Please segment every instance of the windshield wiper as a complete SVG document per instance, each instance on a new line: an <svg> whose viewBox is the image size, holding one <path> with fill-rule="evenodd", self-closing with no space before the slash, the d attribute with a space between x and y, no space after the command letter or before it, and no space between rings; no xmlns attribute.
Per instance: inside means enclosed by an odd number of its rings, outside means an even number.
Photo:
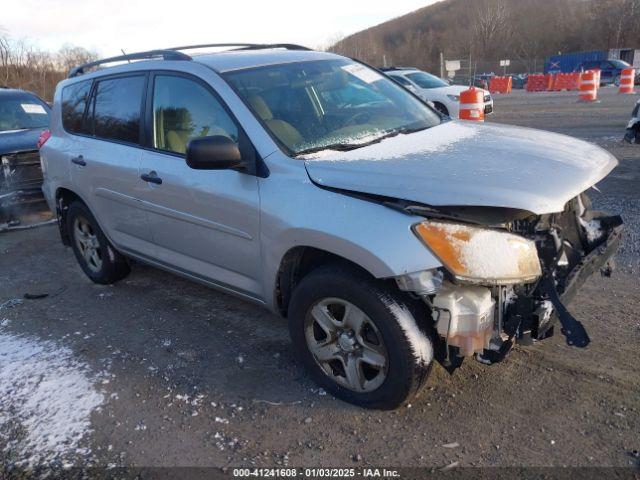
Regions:
<svg viewBox="0 0 640 480"><path fill-rule="evenodd" d="M313 153L326 150L348 151L378 143L385 139L396 136L400 134L411 134L429 128L429 126L422 126L424 127L394 129L369 141L360 143L338 143L309 148L296 153L296 156Z"/></svg>
<svg viewBox="0 0 640 480"><path fill-rule="evenodd" d="M417 132L431 128L432 127L428 125L424 126L411 128L402 128L399 133L405 134L409 134Z"/></svg>
<svg viewBox="0 0 640 480"><path fill-rule="evenodd" d="M331 144L308 148L295 153L296 156L314 153L321 151L327 150L346 151L352 150L364 145L365 144L334 143L336 144Z"/></svg>

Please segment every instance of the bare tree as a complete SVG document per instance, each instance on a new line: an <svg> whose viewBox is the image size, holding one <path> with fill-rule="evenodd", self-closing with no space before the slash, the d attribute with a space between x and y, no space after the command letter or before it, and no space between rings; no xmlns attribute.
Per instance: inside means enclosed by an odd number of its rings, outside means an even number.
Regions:
<svg viewBox="0 0 640 480"><path fill-rule="evenodd" d="M10 37L0 29L0 85L4 85L33 91L46 100L51 100L57 83L65 77L71 67L95 59L97 54L80 47L64 46L58 53L52 53L40 49L26 39L14 39Z"/></svg>
<svg viewBox="0 0 640 480"><path fill-rule="evenodd" d="M66 44L57 53L56 58L57 66L62 70L67 72L71 69L79 65L93 61L97 59L97 53L80 47Z"/></svg>
<svg viewBox="0 0 640 480"><path fill-rule="evenodd" d="M513 14L504 1L500 0L489 0L477 9L477 15L474 22L474 28L475 34L474 39L478 50L476 53L485 57L489 54L499 54L506 49L511 39L512 32L511 25Z"/></svg>

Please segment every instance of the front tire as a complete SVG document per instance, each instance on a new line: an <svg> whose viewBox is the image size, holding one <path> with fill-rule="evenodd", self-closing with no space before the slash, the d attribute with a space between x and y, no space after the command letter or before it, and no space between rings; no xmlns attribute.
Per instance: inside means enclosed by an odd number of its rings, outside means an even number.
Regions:
<svg viewBox="0 0 640 480"><path fill-rule="evenodd" d="M69 206L66 216L66 226L74 253L78 262L86 275L94 282L100 284L111 284L126 277L130 272L130 268L126 258L114 249L102 231L94 217L84 203L76 201Z"/></svg>
<svg viewBox="0 0 640 480"><path fill-rule="evenodd" d="M408 401L419 391L431 368L433 356L433 343L423 329L418 326L417 317L425 314L425 307L354 268L338 265L329 265L318 268L306 276L294 290L288 312L290 333L297 355L316 383L340 399L366 408L393 409Z"/></svg>

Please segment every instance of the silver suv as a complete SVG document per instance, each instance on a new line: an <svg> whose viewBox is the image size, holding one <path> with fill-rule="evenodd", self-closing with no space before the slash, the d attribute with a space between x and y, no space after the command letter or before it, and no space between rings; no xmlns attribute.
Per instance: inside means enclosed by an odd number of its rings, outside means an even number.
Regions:
<svg viewBox="0 0 640 480"><path fill-rule="evenodd" d="M132 258L246 298L288 318L293 348L317 383L341 399L370 408L395 408L417 393L435 360L452 372L468 356L488 364L500 361L517 341L526 344L551 336L558 320L569 344L580 348L590 341L584 327L563 306L590 273L605 268L620 239L621 219L593 211L584 192L614 169L618 161L599 147L561 135L504 125L451 121L379 71L347 58L291 45L224 45L231 50L193 56L183 53L196 47L153 51L108 59L78 67L56 89L50 137L42 147L46 198L57 214L63 243L71 246L82 269L94 283L113 283L128 275ZM128 63L87 73L90 68L123 61Z"/></svg>

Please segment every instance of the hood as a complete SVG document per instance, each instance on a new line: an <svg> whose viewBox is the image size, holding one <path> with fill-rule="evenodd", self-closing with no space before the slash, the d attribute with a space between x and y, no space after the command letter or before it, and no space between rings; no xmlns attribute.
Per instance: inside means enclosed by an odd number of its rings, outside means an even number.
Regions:
<svg viewBox="0 0 640 480"><path fill-rule="evenodd" d="M618 163L615 157L599 147L567 136L533 129L496 124L450 121L420 132L387 138L379 143L346 152L327 150L304 157L309 176L316 183L323 186L407 200L433 206L487 206L520 209L540 214L562 211L566 202L604 178Z"/></svg>
<svg viewBox="0 0 640 480"><path fill-rule="evenodd" d="M32 151L37 149L37 142L41 133L46 129L44 128L40 128L36 129L28 129L8 131L0 131L0 155L3 154L14 153L24 151Z"/></svg>

